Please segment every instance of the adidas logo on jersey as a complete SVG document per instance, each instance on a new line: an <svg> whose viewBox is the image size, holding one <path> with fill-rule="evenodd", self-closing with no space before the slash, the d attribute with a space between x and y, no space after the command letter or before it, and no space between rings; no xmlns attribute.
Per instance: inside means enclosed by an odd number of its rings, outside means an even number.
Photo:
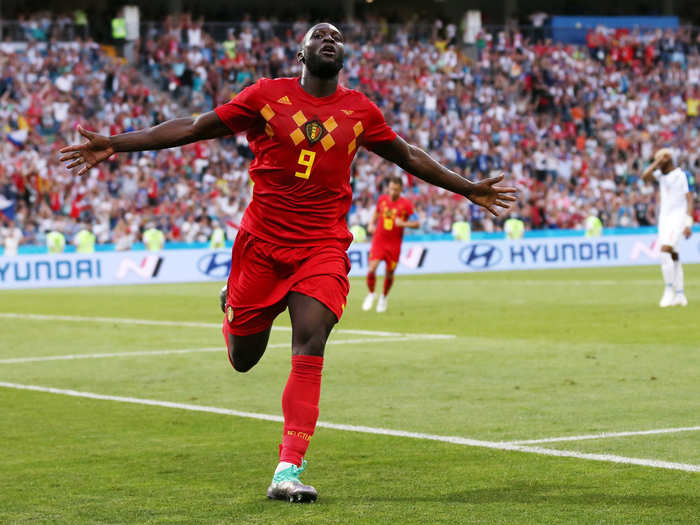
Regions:
<svg viewBox="0 0 700 525"><path fill-rule="evenodd" d="M288 96L284 96L280 98L276 101L279 103L287 105L291 105L291 101L289 100Z"/></svg>

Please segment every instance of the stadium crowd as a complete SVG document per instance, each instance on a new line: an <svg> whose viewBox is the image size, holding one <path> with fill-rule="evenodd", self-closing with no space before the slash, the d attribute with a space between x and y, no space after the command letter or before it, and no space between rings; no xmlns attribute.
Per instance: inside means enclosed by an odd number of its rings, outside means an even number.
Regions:
<svg viewBox="0 0 700 525"><path fill-rule="evenodd" d="M587 216L598 215L606 227L655 224L655 190L641 181L641 172L655 150L666 145L677 151L676 162L693 178L700 170L700 39L685 31L613 32L602 29L588 34L586 47L527 40L517 31L482 32L470 48L461 46L459 29L451 25L376 25L346 24L346 61L341 82L366 93L383 111L390 125L408 141L418 144L455 171L475 180L503 171L521 189L519 203L513 211L530 229L581 228ZM149 225L162 230L169 241L204 242L220 224L231 238L252 193L246 172L252 156L244 137L199 143L177 149L116 156L78 180L57 161L59 147L78 141L77 125L109 135L141 128L187 113L199 113L225 101L258 78L297 75L296 50L309 21L283 25L266 20L244 21L215 40L204 21L178 15L144 32L142 40L135 42L137 62L131 65L90 39L45 45L33 38L21 51L4 41L0 50L0 118L2 126L0 181L1 238L21 232L22 243L44 244L47 231L63 231L69 239L88 224L100 243L114 243L120 249L129 248ZM454 221L470 221L474 230L498 231L504 218L493 219L469 202L403 174L423 232L449 232ZM361 150L353 167L354 202L348 222L366 226L384 181L397 168Z"/></svg>

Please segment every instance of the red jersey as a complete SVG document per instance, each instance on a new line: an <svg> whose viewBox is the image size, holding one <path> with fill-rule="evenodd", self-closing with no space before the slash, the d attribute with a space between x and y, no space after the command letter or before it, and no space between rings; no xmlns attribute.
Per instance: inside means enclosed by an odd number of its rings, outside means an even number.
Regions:
<svg viewBox="0 0 700 525"><path fill-rule="evenodd" d="M396 134L386 123L382 113L365 95L339 85L334 95L317 98L304 91L298 78L262 79L244 90L229 102L214 109L218 116L233 133L247 131L247 138L255 158L250 165L250 176L254 183L252 199L241 222L241 229L269 242L287 246L311 246L336 243L346 249L352 239L345 220L351 204L350 166L359 145L372 149L373 144L395 140Z"/></svg>
<svg viewBox="0 0 700 525"><path fill-rule="evenodd" d="M405 221L414 213L414 208L411 201L403 197L399 197L396 201L392 201L389 195L385 194L379 197L376 208L377 218L377 223L375 233L373 239L373 244L382 245L400 246L403 237L404 227L400 227L395 224L395 219L400 218Z"/></svg>

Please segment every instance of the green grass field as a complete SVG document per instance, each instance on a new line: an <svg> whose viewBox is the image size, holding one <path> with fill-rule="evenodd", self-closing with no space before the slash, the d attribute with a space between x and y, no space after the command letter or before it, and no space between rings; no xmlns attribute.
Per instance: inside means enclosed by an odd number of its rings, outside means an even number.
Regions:
<svg viewBox="0 0 700 525"><path fill-rule="evenodd" d="M316 486L321 496L315 505L293 505L265 499L281 434L281 423L194 409L192 405L280 416L280 396L289 370L289 322L286 312L279 317L267 354L252 372L238 375L228 363L219 326L218 283L0 292L0 523L67 523L446 524L697 523L700 519L700 265L685 267L689 307L660 310L657 305L663 287L657 267L470 274L398 278L385 315L360 311L365 289L363 281L354 279L346 313L326 352L320 419L324 422L477 440L457 443L320 427L313 439L303 480ZM598 434L682 428L671 432L607 437ZM189 405L179 408L144 403L143 399ZM20 389L10 384L54 388L54 392ZM121 322L125 319L171 321L167 324ZM587 440L547 441L551 438L588 436ZM544 440L514 451L519 441ZM87 392L108 398L85 398Z"/></svg>

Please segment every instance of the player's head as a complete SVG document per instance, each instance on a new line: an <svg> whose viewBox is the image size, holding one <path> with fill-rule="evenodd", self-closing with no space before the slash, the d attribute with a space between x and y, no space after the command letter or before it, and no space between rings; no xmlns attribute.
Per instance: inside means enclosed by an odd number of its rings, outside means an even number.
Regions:
<svg viewBox="0 0 700 525"><path fill-rule="evenodd" d="M301 48L296 57L312 75L323 79L335 77L343 67L344 55L344 37L340 30L330 23L320 23L311 27L306 33L301 44Z"/></svg>
<svg viewBox="0 0 700 525"><path fill-rule="evenodd" d="M673 168L673 152L668 148L662 148L656 152L655 156L655 160L660 161L659 166L660 170L664 173L670 172Z"/></svg>
<svg viewBox="0 0 700 525"><path fill-rule="evenodd" d="M388 193L391 199L394 200L398 199L401 194L403 187L403 182L401 176L393 176L389 178L388 189Z"/></svg>

